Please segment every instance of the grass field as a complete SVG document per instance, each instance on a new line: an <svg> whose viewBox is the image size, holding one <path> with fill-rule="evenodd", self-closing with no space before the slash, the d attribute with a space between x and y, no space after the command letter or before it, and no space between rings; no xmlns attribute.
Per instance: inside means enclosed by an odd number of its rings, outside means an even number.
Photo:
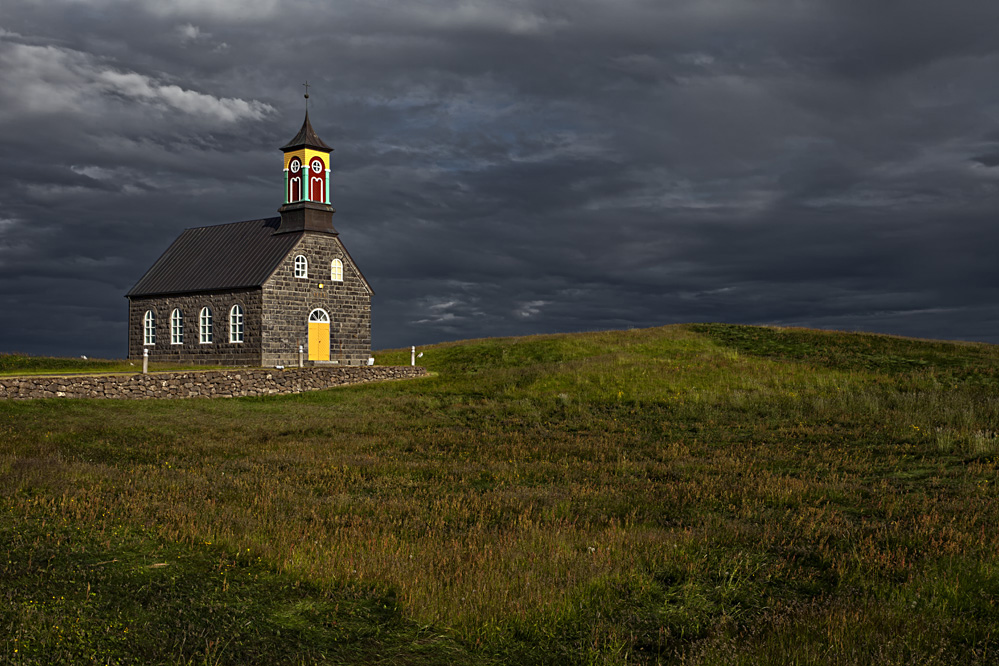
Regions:
<svg viewBox="0 0 999 666"><path fill-rule="evenodd" d="M19 354L0 353L0 376L16 376L61 374L114 373L139 373L142 368L142 360L132 361L120 359L62 358L44 357ZM207 369L217 366L197 366L160 362L149 362L149 372Z"/></svg>
<svg viewBox="0 0 999 666"><path fill-rule="evenodd" d="M387 663L392 664L983 664L999 662L999 347L869 335L721 325L691 325L641 330L469 341L424 348L430 378L279 397L173 401L52 400L0 404L0 663L103 664ZM379 364L406 363L409 350L375 353Z"/></svg>

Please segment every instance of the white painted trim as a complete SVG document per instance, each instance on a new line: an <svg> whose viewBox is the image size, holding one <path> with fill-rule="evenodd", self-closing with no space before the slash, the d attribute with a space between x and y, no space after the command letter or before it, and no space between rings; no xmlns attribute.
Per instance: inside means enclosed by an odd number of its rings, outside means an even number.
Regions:
<svg viewBox="0 0 999 666"><path fill-rule="evenodd" d="M180 308L174 308L170 316L170 333L171 345L183 345L184 328L183 315Z"/></svg>
<svg viewBox="0 0 999 666"><path fill-rule="evenodd" d="M143 338L143 346L154 346L156 343L156 326L155 315L151 309L144 313L142 322Z"/></svg>
<svg viewBox="0 0 999 666"><path fill-rule="evenodd" d="M329 324L331 320L329 315L327 311L321 308L316 308L310 312L308 319L308 323L325 323ZM320 318L314 320L313 316L316 312L321 313Z"/></svg>
<svg viewBox="0 0 999 666"><path fill-rule="evenodd" d="M229 315L229 344L242 344L245 339L245 319L243 309L241 305L237 303L230 308ZM234 315L239 318L236 321L237 327L233 326ZM238 333L239 339L236 339Z"/></svg>
<svg viewBox="0 0 999 666"><path fill-rule="evenodd" d="M199 344L213 344L214 334L214 318L212 310L209 306L204 306L199 312L198 320L199 334ZM206 334L205 318L204 316L207 311L207 337Z"/></svg>
<svg viewBox="0 0 999 666"><path fill-rule="evenodd" d="M300 254L295 257L293 264L294 270L294 277L298 279L308 279L308 259L302 254ZM299 275L299 259L301 259L304 265L303 274Z"/></svg>

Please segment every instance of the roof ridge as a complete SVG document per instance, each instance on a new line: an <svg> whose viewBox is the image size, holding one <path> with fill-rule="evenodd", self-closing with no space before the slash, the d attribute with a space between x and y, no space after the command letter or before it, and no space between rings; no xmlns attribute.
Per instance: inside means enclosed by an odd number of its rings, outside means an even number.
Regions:
<svg viewBox="0 0 999 666"><path fill-rule="evenodd" d="M222 223L204 225L195 227L188 227L183 230L185 231L209 228L213 228L232 225L245 224L253 222L265 222L275 220L280 220L279 215L274 217L264 218L258 218L246 220Z"/></svg>

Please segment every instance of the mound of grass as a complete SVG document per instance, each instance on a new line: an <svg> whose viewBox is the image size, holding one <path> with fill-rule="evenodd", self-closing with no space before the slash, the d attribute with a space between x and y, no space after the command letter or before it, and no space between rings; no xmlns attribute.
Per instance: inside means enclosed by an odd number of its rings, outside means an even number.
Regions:
<svg viewBox="0 0 999 666"><path fill-rule="evenodd" d="M31 616L31 599L66 596L64 581L83 580L81 550L132 563L101 586L106 593L142 597L143 566L178 556L193 564L175 599L116 610L112 602L80 606L79 620L93 627L129 617L166 627L144 653L147 662L272 663L285 645L290 661L489 662L537 664L712 663L991 663L999 646L999 490L999 396L990 388L999 359L995 346L915 341L879 336L765 328L700 325L629 331L466 341L422 348L431 378L276 397L177 401L41 401L0 403L0 496L10 539L29 536L8 549L9 633L38 645L69 617L52 608ZM224 633L239 636L222 654L182 650L178 637L204 632L218 614ZM338 608L356 608L358 642L342 653L330 648ZM321 611L302 622L315 630L286 633L280 610L299 601ZM87 640L103 662L121 654L111 636L94 631ZM376 353L379 364L409 363L408 349ZM171 624L185 602L191 632ZM259 622L259 635L237 630L243 622Z"/></svg>
<svg viewBox="0 0 999 666"><path fill-rule="evenodd" d="M718 324L691 325L691 330L703 334L725 346L756 357L799 361L834 369L859 369L895 374L918 370L933 369L936 373L968 378L985 379L994 384L999 376L999 361L994 346L980 343L961 343L916 339L874 334Z"/></svg>

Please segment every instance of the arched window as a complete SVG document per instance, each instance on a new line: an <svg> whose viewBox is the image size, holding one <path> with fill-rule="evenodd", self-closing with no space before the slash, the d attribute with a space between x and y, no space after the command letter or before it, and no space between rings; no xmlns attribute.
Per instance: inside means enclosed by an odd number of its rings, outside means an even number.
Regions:
<svg viewBox="0 0 999 666"><path fill-rule="evenodd" d="M212 312L210 308L206 306L201 309L199 317L199 325L200 343L204 344L213 343L213 321Z"/></svg>
<svg viewBox="0 0 999 666"><path fill-rule="evenodd" d="M183 317L181 311L178 309L173 309L171 316L171 344L183 344Z"/></svg>
<svg viewBox="0 0 999 666"><path fill-rule="evenodd" d="M338 282L343 282L343 262L339 259L333 259L331 265L331 281Z"/></svg>
<svg viewBox="0 0 999 666"><path fill-rule="evenodd" d="M241 306L237 304L232 307L230 311L230 334L229 339L230 343L242 343L244 340L244 323L243 310Z"/></svg>
<svg viewBox="0 0 999 666"><path fill-rule="evenodd" d="M302 199L302 165L300 159L296 157L289 162L289 172L290 170L289 180L288 203L296 202Z"/></svg>
<svg viewBox="0 0 999 666"><path fill-rule="evenodd" d="M309 185L309 200L321 203L325 203L325 184L326 180L325 167L322 160L318 157L313 157L310 162Z"/></svg>
<svg viewBox="0 0 999 666"><path fill-rule="evenodd" d="M155 345L156 340L155 323L155 314L150 310L145 312L143 319L143 331L144 345Z"/></svg>
<svg viewBox="0 0 999 666"><path fill-rule="evenodd" d="M309 322L314 323L329 323L330 319L328 314L325 310L319 309L314 309L310 314L309 318Z"/></svg>
<svg viewBox="0 0 999 666"><path fill-rule="evenodd" d="M302 255L295 256L294 265L294 273L296 278L308 278L308 268L307 259Z"/></svg>

